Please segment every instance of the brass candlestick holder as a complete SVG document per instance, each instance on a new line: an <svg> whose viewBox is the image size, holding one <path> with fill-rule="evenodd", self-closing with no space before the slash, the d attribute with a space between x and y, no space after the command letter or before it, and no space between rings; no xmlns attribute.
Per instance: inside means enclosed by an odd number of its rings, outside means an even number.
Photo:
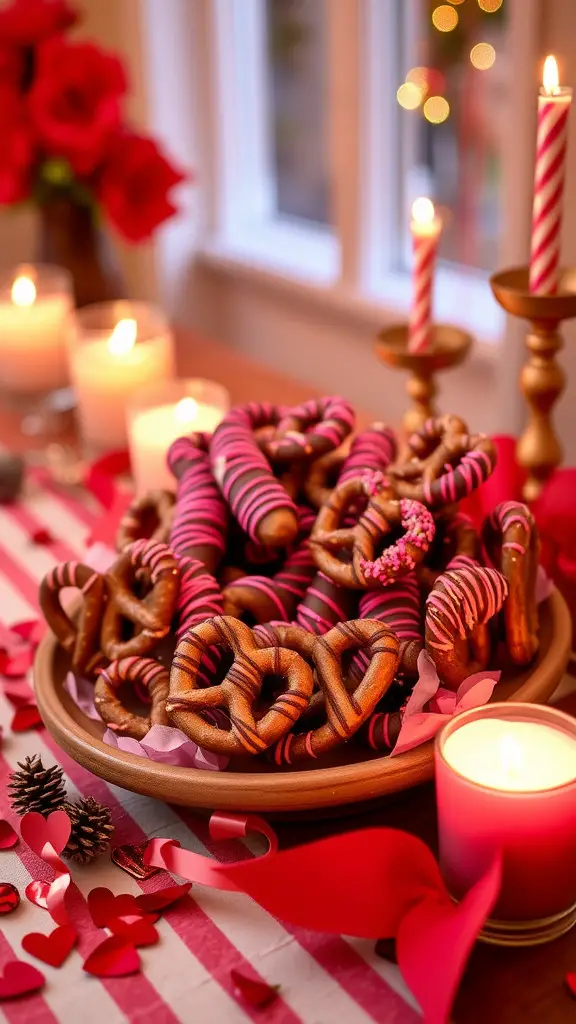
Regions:
<svg viewBox="0 0 576 1024"><path fill-rule="evenodd" d="M409 331L407 323L386 328L379 333L376 344L377 356L388 366L405 370L409 373L406 390L413 403L403 416L402 425L407 436L421 428L427 419L438 414L434 402L438 389L434 376L441 371L453 368L462 363L468 354L473 340L471 335L455 326L441 324L433 325L431 343L427 351L420 353L409 353L408 348Z"/></svg>
<svg viewBox="0 0 576 1024"><path fill-rule="evenodd" d="M494 296L507 313L529 321L532 329L525 338L530 357L520 373L520 386L528 406L528 423L517 444L517 458L528 474L523 495L526 501L533 501L538 497L545 482L562 460L562 449L553 425L552 410L565 385L565 373L556 359L556 354L564 345L558 330L560 322L576 317L576 269L566 270L561 273L558 293L554 295L534 295L529 292L529 267L515 267L493 275L490 282Z"/></svg>

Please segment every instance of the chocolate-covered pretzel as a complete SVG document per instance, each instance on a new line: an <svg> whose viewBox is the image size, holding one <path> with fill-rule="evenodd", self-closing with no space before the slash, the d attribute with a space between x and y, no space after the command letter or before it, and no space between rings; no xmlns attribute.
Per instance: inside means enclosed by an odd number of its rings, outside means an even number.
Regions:
<svg viewBox="0 0 576 1024"><path fill-rule="evenodd" d="M297 508L273 473L271 466L255 441L254 431L262 426L279 421L280 410L268 403L251 403L235 408L227 415L214 432L210 447L210 456L214 475L224 496L240 525L252 540L273 548L287 547L296 538L298 531L298 519Z"/></svg>
<svg viewBox="0 0 576 1024"><path fill-rule="evenodd" d="M361 478L349 480L337 487L328 502L319 512L310 540L310 547L319 568L339 585L360 589L383 586L412 570L424 557L434 536L435 528L431 513L420 503L404 499L400 501L392 498L388 490L379 491L381 475L370 473ZM341 526L352 505L364 496L368 496L368 505L354 526ZM403 531L400 537L378 555L375 550L394 529Z"/></svg>
<svg viewBox="0 0 576 1024"><path fill-rule="evenodd" d="M258 648L252 630L239 620L224 616L208 620L190 631L182 638L175 653L170 679L170 690L166 708L172 723L205 749L232 756L260 753L276 743L292 726L308 707L314 684L311 668L297 652L281 648ZM198 671L203 659L215 646L232 652L234 661L222 683L203 689L198 688ZM285 679L286 686L260 718L256 719L255 708L266 675ZM225 708L229 711L231 726L229 731L221 730L207 722L201 712L214 708Z"/></svg>
<svg viewBox="0 0 576 1024"><path fill-rule="evenodd" d="M85 677L91 676L103 659L100 643L100 634L107 593L105 577L77 560L57 565L44 578L40 586L39 599L40 607L48 625L65 651L71 655L72 672ZM72 621L62 607L60 597L61 590L73 587L81 591L82 603L77 623Z"/></svg>
<svg viewBox="0 0 576 1024"><path fill-rule="evenodd" d="M400 642L399 655L399 670L405 675L414 677L417 673L417 660L424 647L424 632L422 618L420 589L415 573L411 573L398 580L393 582L384 589L363 594L360 599L359 610L359 618L367 618L385 623L397 636ZM366 670L367 660L365 655L362 651L355 660L355 667L361 666L362 673Z"/></svg>
<svg viewBox="0 0 576 1024"><path fill-rule="evenodd" d="M522 503L510 501L499 504L486 519L483 525L482 536L486 550L492 562L502 573L508 583L508 594L504 606L504 619L506 635L506 645L512 659L518 665L527 665L533 658L539 647L538 631L539 621L536 597L536 578L540 545L536 524L528 507Z"/></svg>
<svg viewBox="0 0 576 1024"><path fill-rule="evenodd" d="M169 538L174 508L175 497L172 492L165 490L153 490L134 500L120 519L115 541L117 550L121 552L129 545L140 539L148 539L166 543Z"/></svg>
<svg viewBox="0 0 576 1024"><path fill-rule="evenodd" d="M339 622L345 621L354 617L357 610L357 594L351 589L339 586L319 570L314 576L303 599L297 608L296 617L297 624L309 631L318 635L324 634Z"/></svg>
<svg viewBox="0 0 576 1024"><path fill-rule="evenodd" d="M384 423L377 422L357 435L352 442L349 453L345 460L340 476L339 482L343 483L350 479L355 479L367 471L385 472L396 456L397 452L397 442L395 432Z"/></svg>
<svg viewBox="0 0 576 1024"><path fill-rule="evenodd" d="M170 534L170 546L178 558L185 556L203 562L209 572L215 573L225 551L228 522L228 510L213 475L208 451L209 435L197 433L188 438L179 438L170 446L167 456L168 465L177 480L176 504Z"/></svg>
<svg viewBox="0 0 576 1024"><path fill-rule="evenodd" d="M94 686L94 704L101 718L115 732L139 740L145 737L153 725L168 725L168 720L165 705L169 687L169 677L167 669L156 660L137 657L128 657L113 662L99 673ZM121 685L127 682L143 688L148 694L151 703L150 714L144 717L128 711L118 696L118 691Z"/></svg>
<svg viewBox="0 0 576 1024"><path fill-rule="evenodd" d="M179 586L179 575L177 563L171 550L165 545L157 542L141 540L134 543L121 554L105 577L109 595L102 622L101 641L103 651L110 660L118 660L125 657L142 656L150 652L162 638L168 634L177 603ZM142 598L136 595L142 572L150 580L150 588ZM131 622L136 629L131 637L125 638L125 622Z"/></svg>
<svg viewBox="0 0 576 1024"><path fill-rule="evenodd" d="M273 757L276 764L292 764L303 760L314 759L330 751L352 736L373 711L393 681L398 662L398 639L385 625L370 620L357 620L337 625L322 637L316 637L313 649L313 656L318 680L325 702L326 722L305 733L288 733L274 746ZM363 678L352 692L348 692L343 677L342 656L353 649L367 651L369 665Z"/></svg>
<svg viewBox="0 0 576 1024"><path fill-rule="evenodd" d="M490 639L487 624L501 609L508 594L508 585L503 575L495 569L477 566L449 571L438 578L426 602L425 635L426 648L434 661L441 681L449 688L455 690L469 675L487 668L491 650Z"/></svg>
<svg viewBox="0 0 576 1024"><path fill-rule="evenodd" d="M317 458L339 447L354 427L355 417L354 411L346 400L338 396L329 396L319 399L310 399L287 411L280 419L274 437L264 443L263 450L271 461L282 464Z"/></svg>
<svg viewBox="0 0 576 1024"><path fill-rule="evenodd" d="M480 539L472 521L466 514L460 512L436 518L436 534L434 542L425 559L418 567L417 572L418 581L426 591L431 590L437 578L445 571L479 564Z"/></svg>
<svg viewBox="0 0 576 1024"><path fill-rule="evenodd" d="M264 576L246 576L227 586L223 592L223 602L224 614L242 618L247 614L255 623L264 623L271 620L290 621L296 612L296 608L305 595L309 585L316 572L316 567L307 540L287 557L283 568L271 578Z"/></svg>

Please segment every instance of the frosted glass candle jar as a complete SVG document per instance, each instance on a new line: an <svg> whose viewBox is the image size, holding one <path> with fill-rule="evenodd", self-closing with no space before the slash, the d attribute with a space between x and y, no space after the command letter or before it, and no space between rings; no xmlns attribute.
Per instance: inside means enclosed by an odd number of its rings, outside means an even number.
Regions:
<svg viewBox="0 0 576 1024"><path fill-rule="evenodd" d="M77 311L75 336L71 351L71 377L76 392L82 437L90 450L103 451L127 447L126 411L130 398L145 384L170 380L174 375L174 355L172 334L162 311L156 307L145 303L121 301L91 305Z"/></svg>
<svg viewBox="0 0 576 1024"><path fill-rule="evenodd" d="M435 756L441 867L450 892L459 899L487 869L499 849L503 857L503 878L500 896L493 914L492 931L506 938L507 945L529 944L554 938L576 922L576 720L550 707L509 703L494 703L462 714L450 721L437 736Z"/></svg>
<svg viewBox="0 0 576 1024"><path fill-rule="evenodd" d="M134 396L128 411L128 430L130 457L137 493L142 494L150 490L162 488L174 489L175 481L166 464L166 454L171 443L179 437L196 432L212 432L230 409L230 396L226 389L218 383L200 378L185 380L177 380L164 384L143 389Z"/></svg>
<svg viewBox="0 0 576 1024"><path fill-rule="evenodd" d="M69 384L68 349L71 335L73 307L71 277L65 269L47 264L19 266L0 276L0 387L15 396L44 396Z"/></svg>

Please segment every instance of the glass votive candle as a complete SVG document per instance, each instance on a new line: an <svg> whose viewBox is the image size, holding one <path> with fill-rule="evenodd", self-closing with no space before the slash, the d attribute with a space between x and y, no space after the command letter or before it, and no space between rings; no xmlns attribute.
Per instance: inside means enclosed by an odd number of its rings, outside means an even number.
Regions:
<svg viewBox="0 0 576 1024"><path fill-rule="evenodd" d="M71 277L65 269L47 264L23 264L4 273L0 272L0 385L9 395L27 397L44 396L65 386L69 383L68 350L71 335L73 302Z"/></svg>
<svg viewBox="0 0 576 1024"><path fill-rule="evenodd" d="M230 409L230 395L222 385L201 378L175 380L141 389L133 398L128 409L128 436L131 463L137 494L141 495L152 489L174 489L175 481L166 464L167 451L172 442L178 438L196 432L212 432Z"/></svg>
<svg viewBox="0 0 576 1024"><path fill-rule="evenodd" d="M558 710L544 706L515 703L496 703L467 711L448 722L436 737L435 759L441 869L450 893L459 900L484 873L500 850L503 858L503 878L499 899L482 936L485 940L506 945L531 945L554 939L576 923L576 721Z"/></svg>
<svg viewBox="0 0 576 1024"><path fill-rule="evenodd" d="M116 301L89 305L77 311L75 319L75 335L70 354L71 375L76 394L82 438L90 451L101 452L106 450L121 449L127 447L126 410L131 396L145 384L168 380L174 376L174 350L172 334L163 312L153 305L137 302Z"/></svg>

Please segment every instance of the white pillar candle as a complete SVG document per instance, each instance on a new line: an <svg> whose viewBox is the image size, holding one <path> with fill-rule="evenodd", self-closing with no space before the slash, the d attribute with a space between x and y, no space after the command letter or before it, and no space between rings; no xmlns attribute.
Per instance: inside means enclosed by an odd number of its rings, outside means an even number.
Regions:
<svg viewBox="0 0 576 1024"><path fill-rule="evenodd" d="M68 276L65 271L55 267L21 267L12 273L0 291L0 384L11 393L24 395L45 394L67 385L69 380L67 351L70 339L72 306L71 290Z"/></svg>
<svg viewBox="0 0 576 1024"><path fill-rule="evenodd" d="M174 373L173 346L170 331L166 328L155 334L143 330L140 319L127 317L118 321L113 330L90 330L82 337L82 323L79 324L79 336L71 351L71 374L76 393L82 437L89 446L98 450L108 450L127 447L126 408L131 396L144 385L170 379Z"/></svg>
<svg viewBox="0 0 576 1024"><path fill-rule="evenodd" d="M173 397L159 394L156 401L151 400L138 406L138 397L129 417L129 445L131 464L136 490L139 495L155 489L174 489L175 482L166 464L167 451L172 442L182 436L197 432L212 433L230 407L226 390L208 381L175 381L172 387Z"/></svg>

